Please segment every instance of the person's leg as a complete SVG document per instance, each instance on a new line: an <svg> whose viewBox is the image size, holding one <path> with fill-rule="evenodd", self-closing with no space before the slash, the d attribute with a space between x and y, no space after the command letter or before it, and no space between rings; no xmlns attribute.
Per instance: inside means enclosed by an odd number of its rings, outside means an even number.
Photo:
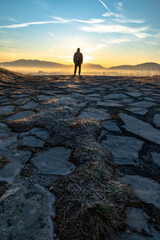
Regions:
<svg viewBox="0 0 160 240"><path fill-rule="evenodd" d="M81 63L79 66L79 76L81 73Z"/></svg>
<svg viewBox="0 0 160 240"><path fill-rule="evenodd" d="M75 63L75 67L74 76L76 73L77 69L77 65Z"/></svg>

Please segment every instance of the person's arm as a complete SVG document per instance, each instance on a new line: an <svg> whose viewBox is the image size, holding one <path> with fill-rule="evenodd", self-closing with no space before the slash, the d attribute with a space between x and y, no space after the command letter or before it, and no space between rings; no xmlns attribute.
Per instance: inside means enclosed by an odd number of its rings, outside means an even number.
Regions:
<svg viewBox="0 0 160 240"><path fill-rule="evenodd" d="M76 52L73 57L73 62L75 63Z"/></svg>
<svg viewBox="0 0 160 240"><path fill-rule="evenodd" d="M83 53L82 55L82 59L81 63L83 63Z"/></svg>

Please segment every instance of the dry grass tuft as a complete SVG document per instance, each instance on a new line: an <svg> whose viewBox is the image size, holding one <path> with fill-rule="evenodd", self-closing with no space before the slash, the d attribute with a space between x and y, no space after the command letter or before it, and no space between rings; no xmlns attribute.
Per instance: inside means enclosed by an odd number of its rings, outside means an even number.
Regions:
<svg viewBox="0 0 160 240"><path fill-rule="evenodd" d="M125 229L125 220L126 222L125 208L130 205L135 206L140 205L139 201L128 186L115 180L111 171L110 171L105 167L106 163L102 159L102 161L85 164L77 168L77 170L71 176L59 178L53 188L53 190L57 197L56 204L56 222L55 231L60 240L70 240L74 239L83 240L91 240L114 239L117 232Z"/></svg>

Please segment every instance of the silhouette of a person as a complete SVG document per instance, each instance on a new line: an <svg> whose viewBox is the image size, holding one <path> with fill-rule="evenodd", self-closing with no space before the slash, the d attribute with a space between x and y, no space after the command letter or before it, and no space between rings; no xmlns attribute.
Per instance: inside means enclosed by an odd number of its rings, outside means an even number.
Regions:
<svg viewBox="0 0 160 240"><path fill-rule="evenodd" d="M79 76L81 73L81 65L83 62L83 55L80 51L80 48L78 48L73 57L73 62L74 60L75 66L74 75L76 75L77 69L78 66L79 68Z"/></svg>

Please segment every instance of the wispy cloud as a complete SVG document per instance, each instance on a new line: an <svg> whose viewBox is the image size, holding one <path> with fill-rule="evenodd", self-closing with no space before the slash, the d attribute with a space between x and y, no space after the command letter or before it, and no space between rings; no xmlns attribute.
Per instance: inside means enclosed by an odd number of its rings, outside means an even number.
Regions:
<svg viewBox="0 0 160 240"><path fill-rule="evenodd" d="M121 18L116 18L111 20L121 23L131 23L140 24L145 23L145 20L141 19L135 19Z"/></svg>
<svg viewBox="0 0 160 240"><path fill-rule="evenodd" d="M98 25L86 26L81 27L81 30L87 32L104 33L120 33L135 34L137 33L146 31L148 29L147 27L137 28L130 27L126 26L110 24L111 25L100 24L96 24Z"/></svg>
<svg viewBox="0 0 160 240"><path fill-rule="evenodd" d="M7 19L13 22L17 22L17 20L13 18L9 17L11 18Z"/></svg>
<svg viewBox="0 0 160 240"><path fill-rule="evenodd" d="M97 46L93 47L86 47L83 51L84 53L88 53L92 52L96 50L98 50L102 48L106 47L106 44L98 44Z"/></svg>
<svg viewBox="0 0 160 240"><path fill-rule="evenodd" d="M48 32L48 34L52 37L56 36L51 32Z"/></svg>
<svg viewBox="0 0 160 240"><path fill-rule="evenodd" d="M106 40L94 47L86 47L83 52L85 53L89 53L93 51L108 47L111 45L125 43L125 42L129 42L132 40L128 38L124 38L116 39L111 38L111 39Z"/></svg>
<svg viewBox="0 0 160 240"><path fill-rule="evenodd" d="M0 26L0 29L7 29L22 28L27 27L31 25L40 25L54 23L60 23L57 21L42 21L40 22L29 22L25 23L17 24L10 25Z"/></svg>
<svg viewBox="0 0 160 240"><path fill-rule="evenodd" d="M91 19L87 21L75 19L72 19L72 21L83 23L91 24L95 24L104 22L104 20L102 19Z"/></svg>
<svg viewBox="0 0 160 240"><path fill-rule="evenodd" d="M67 19L66 19L59 17L54 17L56 16L52 17L53 19L57 20L58 23L68 23L72 21L73 20Z"/></svg>
<svg viewBox="0 0 160 240"><path fill-rule="evenodd" d="M101 23L105 21L102 19L91 19L87 20L73 19L65 19L58 17L51 17L56 20L50 21L43 21L35 22L31 22L16 24L1 26L0 25L0 29L5 29L9 28L7 29L22 28L27 27L32 25L36 25L51 24L65 24L73 22L77 22L81 23L92 24Z"/></svg>
<svg viewBox="0 0 160 240"><path fill-rule="evenodd" d="M112 12L107 12L105 13L101 16L106 17L111 17L121 18L125 17L121 14L117 14Z"/></svg>
<svg viewBox="0 0 160 240"><path fill-rule="evenodd" d="M143 39L148 37L152 35L144 32L139 32L134 34L137 38Z"/></svg>
<svg viewBox="0 0 160 240"><path fill-rule="evenodd" d="M43 9L44 10L45 8L45 10L49 9L48 1L44 0L33 0L35 1L32 0L37 7Z"/></svg>
<svg viewBox="0 0 160 240"><path fill-rule="evenodd" d="M101 23L105 21L102 19L91 19L87 20L75 19L66 19L58 17L52 17L52 18L57 20L61 22L62 23L76 22L83 23L92 24Z"/></svg>
<svg viewBox="0 0 160 240"><path fill-rule="evenodd" d="M116 38L112 39L106 40L104 42L109 45L113 44L117 44L126 42L130 42L132 40L128 38L124 38L114 39Z"/></svg>
<svg viewBox="0 0 160 240"><path fill-rule="evenodd" d="M119 11L123 11L123 2L119 2L114 4L117 10Z"/></svg>

